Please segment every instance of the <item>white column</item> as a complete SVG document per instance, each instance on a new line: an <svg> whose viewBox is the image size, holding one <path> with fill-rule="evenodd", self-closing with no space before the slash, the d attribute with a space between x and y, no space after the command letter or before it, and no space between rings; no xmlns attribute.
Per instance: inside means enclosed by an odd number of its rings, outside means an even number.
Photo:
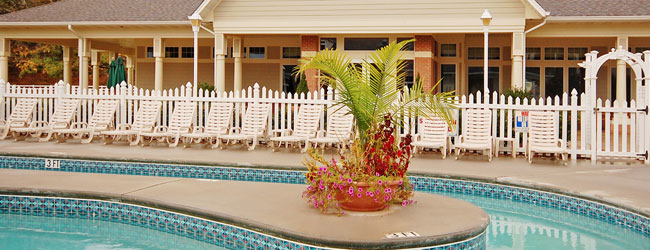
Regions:
<svg viewBox="0 0 650 250"><path fill-rule="evenodd" d="M233 46L234 68L234 90L239 92L242 88L242 63L241 59L242 55L242 42L240 37L234 37L233 40Z"/></svg>
<svg viewBox="0 0 650 250"><path fill-rule="evenodd" d="M79 86L83 89L87 89L89 81L89 72L88 70L90 55L91 54L90 49L91 45L89 40L85 38L79 38L78 46L79 66Z"/></svg>
<svg viewBox="0 0 650 250"><path fill-rule="evenodd" d="M135 64L135 56L127 55L126 56L126 63L127 77L126 79L128 84L133 85L135 85L134 76L134 69L133 71Z"/></svg>
<svg viewBox="0 0 650 250"><path fill-rule="evenodd" d="M66 46L62 46L63 52L63 79L64 83L69 84L70 84L72 75L71 60L71 51L70 47Z"/></svg>
<svg viewBox="0 0 650 250"><path fill-rule="evenodd" d="M194 35L193 40L194 41L193 48L193 75L193 85L197 86L198 74L198 34L200 27L198 26L192 26L193 34Z"/></svg>
<svg viewBox="0 0 650 250"><path fill-rule="evenodd" d="M154 79L155 83L155 90L160 91L162 91L163 87L163 62L164 50L163 45L164 47L164 42L162 38L154 38L154 46L155 68L155 75Z"/></svg>
<svg viewBox="0 0 650 250"><path fill-rule="evenodd" d="M224 34L215 34L215 68L214 73L215 71L215 89L217 92L221 92L225 91L225 55L227 51L227 41Z"/></svg>
<svg viewBox="0 0 650 250"><path fill-rule="evenodd" d="M488 36L489 32L488 26L484 26L483 30L484 32L484 68L483 72L484 82L484 88L483 95L484 95L486 100L487 100L489 95L488 76L488 54L489 46L488 42L489 38Z"/></svg>
<svg viewBox="0 0 650 250"><path fill-rule="evenodd" d="M9 57L11 54L11 43L10 39L4 38L0 38L0 80L4 80L5 82L9 82L9 72L8 63Z"/></svg>
<svg viewBox="0 0 650 250"><path fill-rule="evenodd" d="M623 105L623 102L626 101L627 95L627 87L626 85L627 81L626 76L627 76L626 72L627 64L624 60L617 60L616 75L616 97L611 98L619 101L619 105ZM627 51L628 47L628 37L617 37L617 48L621 48Z"/></svg>
<svg viewBox="0 0 650 250"><path fill-rule="evenodd" d="M525 54L525 50L524 46L525 42L525 37L523 32L517 32L513 34L512 43L512 66L511 89L519 89L524 90L525 88L523 80L524 79L523 74L524 71L523 66L523 58Z"/></svg>
<svg viewBox="0 0 650 250"><path fill-rule="evenodd" d="M100 55L99 51L96 50L92 50L91 55L92 74L93 76L92 80L94 89L98 89L99 87L99 60L101 55Z"/></svg>

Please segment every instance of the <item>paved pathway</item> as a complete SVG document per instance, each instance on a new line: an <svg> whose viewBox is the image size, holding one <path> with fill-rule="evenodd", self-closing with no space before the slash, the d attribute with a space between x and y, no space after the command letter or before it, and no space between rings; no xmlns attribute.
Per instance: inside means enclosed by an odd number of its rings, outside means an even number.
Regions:
<svg viewBox="0 0 650 250"><path fill-rule="evenodd" d="M624 162L600 162L593 165L586 159L564 166L556 161L540 159L531 165L522 157L515 159L508 157L495 158L491 163L481 156L466 156L457 161L450 157L442 161L438 153L427 153L413 158L410 173L472 178L501 183L525 185L562 192L566 192L603 200L638 211L646 215L650 215L650 166L644 165L640 161ZM54 142L41 143L32 141L24 142L16 142L4 139L0 144L0 154L27 154L57 157L88 158L102 158L120 160L135 160L181 162L204 164L275 167L282 168L303 168L301 164L305 154L301 154L294 150L283 150L273 153L269 148L262 146L251 152L243 148L230 148L225 150L197 148L168 148L164 146L147 147L120 145L104 145L98 142L87 145L72 142L58 144Z"/></svg>

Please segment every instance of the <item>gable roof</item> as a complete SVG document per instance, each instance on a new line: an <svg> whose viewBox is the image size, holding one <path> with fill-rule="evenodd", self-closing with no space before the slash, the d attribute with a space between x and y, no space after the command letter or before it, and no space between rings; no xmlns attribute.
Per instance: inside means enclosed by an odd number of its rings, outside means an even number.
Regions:
<svg viewBox="0 0 650 250"><path fill-rule="evenodd" d="M551 16L573 16L577 17L581 16L588 17L633 17L650 16L650 5L647 0L572 0L536 0L538 4L542 6L543 9L549 12Z"/></svg>
<svg viewBox="0 0 650 250"><path fill-rule="evenodd" d="M5 14L0 16L0 23L5 22L116 22L155 22L188 21L188 17L202 4L203 0L90 0L62 0L56 2Z"/></svg>

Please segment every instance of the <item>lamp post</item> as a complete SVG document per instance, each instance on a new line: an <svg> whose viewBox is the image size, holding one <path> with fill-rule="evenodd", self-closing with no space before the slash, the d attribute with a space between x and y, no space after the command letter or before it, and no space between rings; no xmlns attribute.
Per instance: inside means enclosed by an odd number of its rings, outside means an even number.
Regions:
<svg viewBox="0 0 650 250"><path fill-rule="evenodd" d="M202 20L201 16L196 13L192 14L194 15L188 17L191 23L193 32L194 34L194 46L193 51L194 61L193 82L194 86L197 86L198 72L198 34ZM197 90L198 87L193 88Z"/></svg>
<svg viewBox="0 0 650 250"><path fill-rule="evenodd" d="M484 41L484 67L483 71L484 89L484 96L489 96L488 77L488 41L489 29L489 25L492 19L492 17L488 10L489 9L485 9L481 17L482 23L483 21Z"/></svg>

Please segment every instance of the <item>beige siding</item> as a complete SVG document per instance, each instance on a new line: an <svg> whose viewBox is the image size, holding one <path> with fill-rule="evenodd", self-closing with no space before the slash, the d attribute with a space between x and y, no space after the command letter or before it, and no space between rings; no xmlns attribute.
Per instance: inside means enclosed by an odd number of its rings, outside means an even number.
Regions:
<svg viewBox="0 0 650 250"><path fill-rule="evenodd" d="M214 10L214 27L216 31L235 34L258 33L264 34L277 33L340 33L344 32L359 33L380 33L391 32L402 33L425 32L482 32L482 23L480 17L484 9L489 9L493 17L491 30L504 32L522 30L525 24L525 7L521 0L486 0L480 1L460 0L456 1L434 0L425 1L417 0L309 0L305 1L285 0L223 0Z"/></svg>

